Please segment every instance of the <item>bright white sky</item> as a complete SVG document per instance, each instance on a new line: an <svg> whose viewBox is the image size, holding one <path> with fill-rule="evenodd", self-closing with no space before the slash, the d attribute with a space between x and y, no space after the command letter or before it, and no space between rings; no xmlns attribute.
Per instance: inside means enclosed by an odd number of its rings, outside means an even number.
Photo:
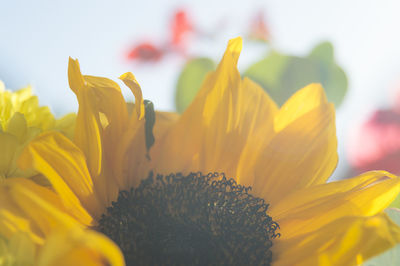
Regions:
<svg viewBox="0 0 400 266"><path fill-rule="evenodd" d="M265 10L272 34L275 48L285 52L300 55L306 54L317 43L322 40L329 40L334 44L336 59L349 76L350 90L344 103L337 114L340 160L339 168L335 177L344 173L345 164L343 150L349 128L376 106L383 106L390 102L391 96L389 92L400 79L400 36L398 29L400 22L400 1L337 0L333 1L306 0L300 1L291 0L247 1L218 0L186 1L154 1L111 1L87 0L53 1L49 0L35 1L4 1L0 2L0 79L4 81L8 88L16 89L31 83L43 104L50 105L58 114L76 110L77 105L73 93L68 90L67 69L68 55L79 59L83 73L116 79L120 75L127 71L132 71L140 82L146 98L152 100L158 109L173 110L174 85L183 60L168 60L156 66L141 66L129 64L123 60L123 53L129 44L146 36L161 40L166 37L167 24L172 11L177 7L187 7L193 16L193 21L205 30L212 30L221 20L227 23L226 31L215 40L194 45L191 50L220 59L228 39L244 33L251 15L261 9ZM244 67L261 55L253 46L245 42L239 67Z"/></svg>

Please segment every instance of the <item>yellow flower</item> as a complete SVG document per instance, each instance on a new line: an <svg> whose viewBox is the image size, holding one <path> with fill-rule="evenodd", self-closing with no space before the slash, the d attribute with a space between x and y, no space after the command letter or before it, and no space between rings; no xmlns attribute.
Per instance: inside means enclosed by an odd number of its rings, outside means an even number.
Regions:
<svg viewBox="0 0 400 266"><path fill-rule="evenodd" d="M118 86L109 80L81 75L76 61L70 61L69 72L70 86L78 96L79 108L74 143L58 133L44 133L31 142L22 155L20 162L22 167L32 167L48 178L56 193L24 179L14 179L3 184L0 193L0 234L9 239L17 232L27 233L45 256L52 256L50 251L45 252L44 247L50 245L62 257L65 244L61 238L51 238L52 234L61 234L80 226L82 239L87 234L97 234L93 230L103 232L120 247L127 265L140 264L200 264L345 265L359 264L400 242L400 229L382 212L400 192L400 178L383 171L370 172L347 180L326 183L337 163L334 107L327 101L323 90L319 84L312 84L297 92L280 109L258 85L246 78L242 80L236 66L242 45L241 38L230 40L224 56L216 71L208 75L197 97L182 116L166 113L158 113L154 133L156 141L147 160L146 151L151 145L151 112L146 112L139 87L132 74L125 74L121 78L132 90L136 97L135 113L129 118ZM71 246L70 253L84 255L95 265L123 265L122 256L114 245L104 238L89 251L78 245ZM82 262L78 256L70 256L76 265Z"/></svg>
<svg viewBox="0 0 400 266"><path fill-rule="evenodd" d="M0 154L0 181L9 177L31 177L38 174L37 172L30 170L23 171L16 166L16 161L20 153L27 143L43 131L52 130L59 130L71 138L73 130L75 115L71 114L67 115L60 119L56 120L47 106L39 106L38 98L32 95L31 88L29 87L13 92L5 90L4 84L0 81L0 146L2 150Z"/></svg>

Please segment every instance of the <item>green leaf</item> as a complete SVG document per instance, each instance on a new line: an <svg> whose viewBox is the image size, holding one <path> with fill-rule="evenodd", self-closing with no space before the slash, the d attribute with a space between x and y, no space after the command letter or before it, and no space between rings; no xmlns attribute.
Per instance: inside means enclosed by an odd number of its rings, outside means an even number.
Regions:
<svg viewBox="0 0 400 266"><path fill-rule="evenodd" d="M311 83L321 83L325 89L329 101L333 102L337 107L341 104L347 91L347 78L344 72L334 61L334 53L332 44L327 41L316 46L307 57L300 57L281 54L275 51L270 53L267 57L249 67L243 74L258 83L268 92L278 105L282 105L294 92Z"/></svg>
<svg viewBox="0 0 400 266"><path fill-rule="evenodd" d="M281 105L293 94L298 90L306 86L311 83L322 83L321 80L324 73L323 73L321 68L322 64L315 60L311 60L307 58L303 58L291 56L286 68L283 73L281 77L280 84L280 92L274 98L277 103Z"/></svg>
<svg viewBox="0 0 400 266"><path fill-rule="evenodd" d="M175 102L176 108L179 113L182 113L192 101L199 90L204 79L206 75L209 71L215 70L216 65L215 65L214 61L208 58L196 58L187 62L179 76L176 88L176 93Z"/></svg>
<svg viewBox="0 0 400 266"><path fill-rule="evenodd" d="M323 42L314 47L309 56L309 58L314 58L320 61L322 61L328 64L334 64L334 50L333 45L329 42Z"/></svg>
<svg viewBox="0 0 400 266"><path fill-rule="evenodd" d="M279 90L281 77L290 59L290 57L279 53L274 51L272 51L266 58L254 64L247 69L243 74L243 75L258 83L266 89L268 93L273 94L275 93L273 92Z"/></svg>
<svg viewBox="0 0 400 266"><path fill-rule="evenodd" d="M393 248L369 260L365 263L364 262L364 266L377 266L396 265L400 265L400 244ZM389 215L389 216L396 224L400 226L400 209L393 208L389 208L384 211Z"/></svg>
<svg viewBox="0 0 400 266"><path fill-rule="evenodd" d="M336 65L330 65L328 70L328 74L325 80L321 81L322 85L323 85L327 95L328 100L334 103L335 107L339 107L344 99L345 96L347 92L348 84L347 77L343 69Z"/></svg>

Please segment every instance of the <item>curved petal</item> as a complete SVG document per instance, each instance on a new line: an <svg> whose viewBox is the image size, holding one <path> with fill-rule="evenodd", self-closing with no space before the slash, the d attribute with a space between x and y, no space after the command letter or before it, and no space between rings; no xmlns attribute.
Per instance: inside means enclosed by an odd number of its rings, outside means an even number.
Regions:
<svg viewBox="0 0 400 266"><path fill-rule="evenodd" d="M254 193L262 197L272 205L293 191L306 187L317 184L325 183L333 171L336 167L338 158L337 153L337 144L335 124L335 114L333 104L328 103L321 105L300 117L278 132L264 149L258 158L254 169L256 178L254 184Z"/></svg>
<svg viewBox="0 0 400 266"><path fill-rule="evenodd" d="M81 221L79 222L67 214L66 211L57 194L47 188L40 186L29 180L24 178L13 178L7 180L0 185L0 234L9 238L16 232L22 232L27 233L37 244L42 244L46 236L52 232L65 228L81 225Z"/></svg>
<svg viewBox="0 0 400 266"><path fill-rule="evenodd" d="M400 243L400 228L389 219L386 214L380 214L372 217L346 217L336 220L329 224L315 231L287 239L275 239L273 247L273 254L274 258L273 265L278 266L289 265L358 265L370 258Z"/></svg>
<svg viewBox="0 0 400 266"><path fill-rule="evenodd" d="M88 230L83 230L79 228L72 228L72 229L57 233L50 236L41 250L38 259L37 266L48 266L52 265L63 266L77 265L98 266L123 266L125 265L122 253L118 247L109 239L103 235L94 231Z"/></svg>
<svg viewBox="0 0 400 266"><path fill-rule="evenodd" d="M19 164L22 169L32 167L39 172L48 178L54 189L60 196L67 209L74 213L75 217L82 217L87 222L89 216L86 210L96 217L102 213L103 207L99 201L95 192L93 182L86 165L86 161L84 156L80 150L66 137L59 133L55 132L47 132L42 134L32 141L23 152L19 160Z"/></svg>
<svg viewBox="0 0 400 266"><path fill-rule="evenodd" d="M114 149L125 130L128 120L128 114L125 101L121 92L119 85L110 79L100 77L86 76L85 74L84 78L92 96L92 100L94 103L94 110L95 114L103 114L107 119L108 124L106 128L107 134L105 134L103 140L105 160L113 160Z"/></svg>
<svg viewBox="0 0 400 266"><path fill-rule="evenodd" d="M130 88L131 92L134 94L135 98L135 107L136 119L140 120L144 118L144 113L145 111L143 97L141 88L135 77L131 72L128 72L120 76L120 79L124 82L126 86Z"/></svg>
<svg viewBox="0 0 400 266"><path fill-rule="evenodd" d="M376 171L367 173L350 179L328 183L299 190L284 198L276 204L272 204L269 213L280 226L283 239L289 238L300 233L305 233L319 228L341 217L354 215L357 216L371 216L379 213L389 206L392 201L396 198L400 191L400 178L383 171Z"/></svg>

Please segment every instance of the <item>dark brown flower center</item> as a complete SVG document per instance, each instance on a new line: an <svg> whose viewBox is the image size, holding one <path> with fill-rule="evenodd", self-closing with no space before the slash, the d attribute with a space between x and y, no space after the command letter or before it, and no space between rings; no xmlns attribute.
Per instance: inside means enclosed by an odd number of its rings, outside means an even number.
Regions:
<svg viewBox="0 0 400 266"><path fill-rule="evenodd" d="M232 179L228 179L222 174L212 173L205 175L198 173L193 173L186 176L175 174L153 177L152 174L142 182L138 188L133 188L129 191L121 191L118 198L101 218L99 222L99 230L108 236L118 244L123 252L128 266L135 265L270 265L272 258L271 248L273 239L279 235L276 231L279 227L267 213L268 206L263 199L255 197L249 194L250 188L239 185Z"/></svg>

